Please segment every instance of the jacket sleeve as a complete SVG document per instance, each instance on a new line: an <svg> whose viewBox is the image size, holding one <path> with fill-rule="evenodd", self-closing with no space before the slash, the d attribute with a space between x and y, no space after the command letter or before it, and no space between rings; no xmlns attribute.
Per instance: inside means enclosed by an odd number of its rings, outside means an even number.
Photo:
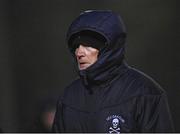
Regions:
<svg viewBox="0 0 180 134"><path fill-rule="evenodd" d="M138 121L139 127L141 132L174 132L174 129L172 120L168 104L167 98L165 93L161 94L163 95L148 95L140 97L139 115Z"/></svg>
<svg viewBox="0 0 180 134"><path fill-rule="evenodd" d="M61 99L59 99L59 100L56 107L56 111L53 124L52 127L52 132L59 133L64 132L64 128L63 117L63 104Z"/></svg>

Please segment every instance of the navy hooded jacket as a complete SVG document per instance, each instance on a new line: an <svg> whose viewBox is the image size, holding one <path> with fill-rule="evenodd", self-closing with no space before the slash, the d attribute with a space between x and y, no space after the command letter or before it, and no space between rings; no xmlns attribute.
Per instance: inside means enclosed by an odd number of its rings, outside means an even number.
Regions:
<svg viewBox="0 0 180 134"><path fill-rule="evenodd" d="M90 31L102 35L106 40L104 47L100 52L97 62L86 69L79 71L80 78L74 81L65 89L63 97L60 98L57 105L57 109L53 126L53 132L95 132L110 133L133 132L173 132L173 127L165 91L151 78L145 74L127 65L124 59L125 46L126 40L126 30L124 25L120 16L111 11L96 11L87 11L83 13L73 21L67 33L67 41L69 48L73 55L73 41L77 34L84 31Z"/></svg>

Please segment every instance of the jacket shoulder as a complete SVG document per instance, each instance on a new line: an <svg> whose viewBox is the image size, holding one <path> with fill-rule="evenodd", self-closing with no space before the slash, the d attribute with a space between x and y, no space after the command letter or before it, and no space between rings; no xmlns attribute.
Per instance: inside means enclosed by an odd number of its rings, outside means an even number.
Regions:
<svg viewBox="0 0 180 134"><path fill-rule="evenodd" d="M62 99L64 104L69 105L73 105L80 102L79 100L81 99L80 96L82 96L84 88L81 80L79 79L77 79L75 80L65 88Z"/></svg>
<svg viewBox="0 0 180 134"><path fill-rule="evenodd" d="M74 80L67 86L66 87L65 89L71 89L77 86L80 86L78 85L82 83L81 82L80 78L78 78Z"/></svg>
<svg viewBox="0 0 180 134"><path fill-rule="evenodd" d="M137 69L130 67L129 72L127 74L129 78L130 80L131 78L131 86L130 86L131 88L139 93L139 95L162 95L165 91L153 78Z"/></svg>
<svg viewBox="0 0 180 134"><path fill-rule="evenodd" d="M78 91L78 88L79 90L82 84L81 80L79 78L77 79L72 81L69 85L65 87L64 94L65 95L68 93L72 93L73 95L73 93Z"/></svg>

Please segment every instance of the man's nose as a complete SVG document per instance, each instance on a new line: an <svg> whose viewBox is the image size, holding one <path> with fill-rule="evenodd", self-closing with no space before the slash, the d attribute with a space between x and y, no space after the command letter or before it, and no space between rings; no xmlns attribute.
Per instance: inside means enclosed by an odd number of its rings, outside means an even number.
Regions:
<svg viewBox="0 0 180 134"><path fill-rule="evenodd" d="M76 55L79 56L83 56L84 54L84 46L83 45L79 45L79 46L76 50Z"/></svg>

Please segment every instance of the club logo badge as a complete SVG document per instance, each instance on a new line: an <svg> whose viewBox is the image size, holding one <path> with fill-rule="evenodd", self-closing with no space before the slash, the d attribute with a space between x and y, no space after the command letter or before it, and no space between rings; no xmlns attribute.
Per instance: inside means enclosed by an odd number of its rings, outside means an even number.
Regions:
<svg viewBox="0 0 180 134"><path fill-rule="evenodd" d="M121 116L117 115L110 115L112 116L108 116L106 119L106 120L111 122L111 126L109 128L109 133L115 133L120 134L121 127L121 123L124 123L125 121Z"/></svg>

